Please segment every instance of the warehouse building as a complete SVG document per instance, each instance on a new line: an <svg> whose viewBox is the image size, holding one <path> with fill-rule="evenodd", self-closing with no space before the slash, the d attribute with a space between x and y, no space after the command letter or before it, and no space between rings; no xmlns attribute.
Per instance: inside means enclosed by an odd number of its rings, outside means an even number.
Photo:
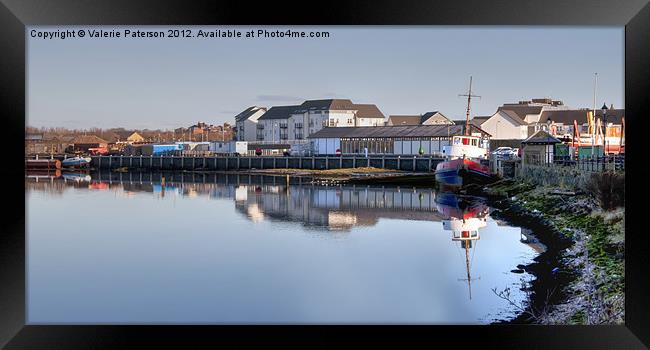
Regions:
<svg viewBox="0 0 650 350"><path fill-rule="evenodd" d="M367 154L406 155L421 155L443 156L443 147L449 145L452 137L464 134L465 125L418 125L414 126L390 126L367 128L369 127L332 127L324 128L308 137L312 143L315 155L336 155L338 150L342 154L365 154L367 149ZM471 135L482 136L488 141L491 135L474 125L470 125Z"/></svg>

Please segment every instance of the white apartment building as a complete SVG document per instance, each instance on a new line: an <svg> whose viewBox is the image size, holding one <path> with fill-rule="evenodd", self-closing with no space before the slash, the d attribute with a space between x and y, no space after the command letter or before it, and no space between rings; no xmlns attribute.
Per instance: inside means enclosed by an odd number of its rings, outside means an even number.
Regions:
<svg viewBox="0 0 650 350"><path fill-rule="evenodd" d="M257 136L257 128L258 120L268 109L264 107L252 106L235 116L236 124L235 126L236 138L234 138L238 141L255 141Z"/></svg>
<svg viewBox="0 0 650 350"><path fill-rule="evenodd" d="M299 105L272 107L258 119L256 139L260 141L282 142L292 140L306 140L308 136L326 127L382 126L384 125L385 115L373 104L356 104L347 99L327 99L323 100L308 100Z"/></svg>

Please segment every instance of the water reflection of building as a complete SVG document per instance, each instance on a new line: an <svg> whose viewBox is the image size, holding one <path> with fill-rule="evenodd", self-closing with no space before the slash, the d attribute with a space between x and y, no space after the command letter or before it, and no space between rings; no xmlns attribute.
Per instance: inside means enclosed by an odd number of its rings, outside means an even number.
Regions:
<svg viewBox="0 0 650 350"><path fill-rule="evenodd" d="M337 185L331 186L310 184L305 178L278 176L235 174L122 173L109 172L78 175L74 180L70 176L47 179L56 184L55 188L75 187L99 190L104 189L119 189L132 195L139 192L152 193L164 198L165 193L190 198L204 196L214 199L234 200L236 210L252 221L273 220L295 222L310 228L338 231L348 231L355 226L374 226L381 219L394 219L442 222L445 230L453 231L452 239L459 242L462 247L472 248L472 240L479 239L478 230L485 225L485 212L475 212L479 208L470 207L466 210L457 208L457 203L441 194L436 194L434 189ZM32 183L36 181L26 178L26 183Z"/></svg>
<svg viewBox="0 0 650 350"><path fill-rule="evenodd" d="M436 199L438 206L438 210L446 217L442 220L443 230L451 231L451 240L458 243L464 252L467 277L460 280L466 281L468 284L469 298L471 299L471 266L470 249L474 249L472 256L475 251L476 244L480 238L480 234L479 230L487 226L487 220L488 208L483 202L475 200L462 198L450 193L439 193Z"/></svg>
<svg viewBox="0 0 650 350"><path fill-rule="evenodd" d="M253 220L258 220L263 217L287 221L301 222L305 226L347 231L354 226L373 226L382 218L439 221L440 217L437 213L434 200L435 192L429 189L403 190L396 188L379 188L351 186L289 185L240 185L236 187L234 196L237 209Z"/></svg>
<svg viewBox="0 0 650 350"><path fill-rule="evenodd" d="M340 231L348 231L355 226L373 226L382 218L432 221L439 222L442 218L436 207L434 190L390 187L350 186L330 186L309 184L305 178L278 176L231 174L189 174L121 173L111 172L109 173L93 173L89 178L85 175L74 181L67 179L56 179L63 187L68 186L97 189L120 188L129 196L142 192L148 192L163 197L165 193L173 192L177 195L191 198L201 196L217 199L227 199L234 200L236 209L252 221L273 220L296 222L310 228Z"/></svg>

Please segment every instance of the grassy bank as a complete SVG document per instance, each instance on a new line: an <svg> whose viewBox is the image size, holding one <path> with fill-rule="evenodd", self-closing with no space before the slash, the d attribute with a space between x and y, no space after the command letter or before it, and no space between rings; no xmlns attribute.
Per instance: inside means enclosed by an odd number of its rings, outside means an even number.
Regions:
<svg viewBox="0 0 650 350"><path fill-rule="evenodd" d="M602 199L602 194L610 192L602 189L603 180L599 177L588 183L585 190L578 188L561 188L536 184L529 182L500 181L483 189L488 196L510 208L517 208L518 214L537 218L547 227L545 240L561 239L570 241L569 247L561 250L556 258L560 266L556 273L571 276L571 282L560 291L562 298L553 305L544 305L543 286L536 285L535 300L530 301L529 306L536 306L532 322L547 324L611 324L622 323L624 318L624 208L614 208L602 209L612 203L610 198ZM544 284L549 281L537 281Z"/></svg>

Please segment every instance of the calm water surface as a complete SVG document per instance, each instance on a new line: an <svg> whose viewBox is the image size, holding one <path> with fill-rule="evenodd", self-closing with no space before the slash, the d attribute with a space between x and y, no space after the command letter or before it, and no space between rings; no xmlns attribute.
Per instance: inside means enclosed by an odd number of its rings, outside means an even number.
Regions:
<svg viewBox="0 0 650 350"><path fill-rule="evenodd" d="M488 208L479 200L456 197L426 189L368 186L313 186L303 179L271 176L166 174L163 186L161 174L139 173L114 173L56 177L26 177L28 322L32 324L71 323L407 323L456 324L488 323L517 315L492 289L511 287L518 302L525 296L518 289L521 279L530 280L530 275L510 272L519 264L526 264L539 253L522 242L522 230L491 219Z"/></svg>

